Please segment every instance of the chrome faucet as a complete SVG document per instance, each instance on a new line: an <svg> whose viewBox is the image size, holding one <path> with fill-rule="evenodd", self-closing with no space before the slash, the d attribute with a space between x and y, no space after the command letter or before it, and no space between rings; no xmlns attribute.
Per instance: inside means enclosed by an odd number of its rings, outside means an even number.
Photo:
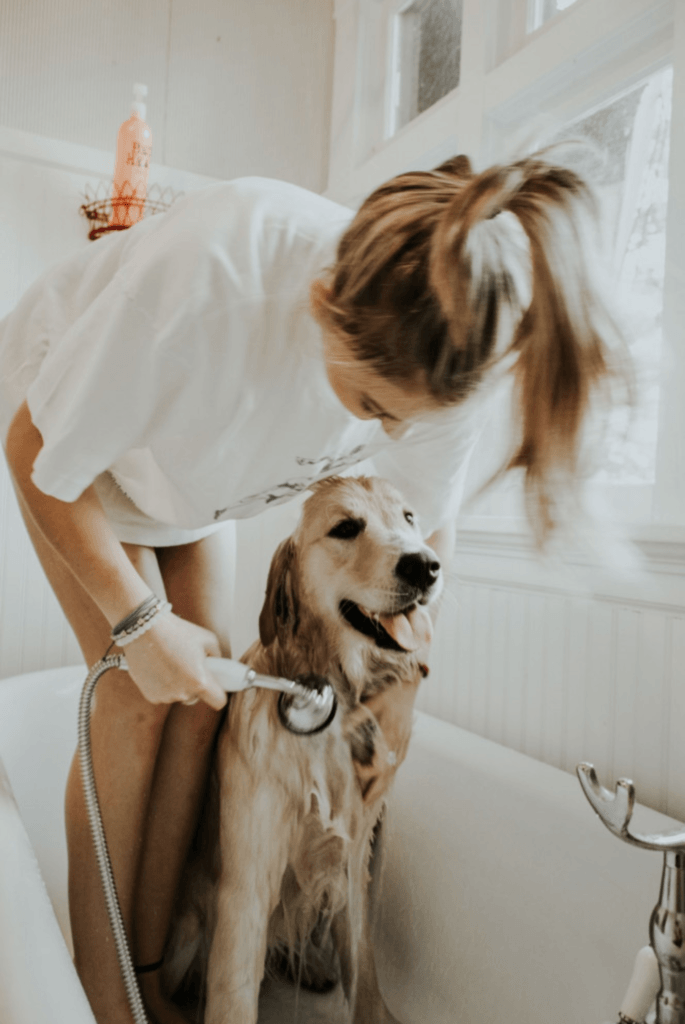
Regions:
<svg viewBox="0 0 685 1024"><path fill-rule="evenodd" d="M626 842L644 849L661 850L665 856L658 902L652 913L649 926L650 943L659 967L660 987L656 999L656 1024L685 1024L685 827L671 833L651 835L641 835L629 830L635 799L635 787L629 779L619 779L614 794L600 785L593 765L581 762L575 769L587 799L606 827L615 835ZM629 1024L641 1024L622 1014L621 1019Z"/></svg>

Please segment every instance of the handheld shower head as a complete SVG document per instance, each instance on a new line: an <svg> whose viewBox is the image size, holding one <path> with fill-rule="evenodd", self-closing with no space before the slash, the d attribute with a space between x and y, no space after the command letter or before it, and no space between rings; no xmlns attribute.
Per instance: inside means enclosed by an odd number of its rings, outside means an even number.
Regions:
<svg viewBox="0 0 685 1024"><path fill-rule="evenodd" d="M281 722L290 732L300 735L311 735L323 730L332 722L338 707L333 689L325 678L312 674L302 676L295 680L291 680L258 674L243 663L230 659L208 658L208 667L219 683L228 692L238 692L252 688L268 689L280 692L278 711Z"/></svg>
<svg viewBox="0 0 685 1024"><path fill-rule="evenodd" d="M290 732L301 735L310 735L320 732L330 725L336 713L337 703L332 687L325 678L312 674L294 680L297 690L291 694L283 691L278 702L278 711L281 722Z"/></svg>

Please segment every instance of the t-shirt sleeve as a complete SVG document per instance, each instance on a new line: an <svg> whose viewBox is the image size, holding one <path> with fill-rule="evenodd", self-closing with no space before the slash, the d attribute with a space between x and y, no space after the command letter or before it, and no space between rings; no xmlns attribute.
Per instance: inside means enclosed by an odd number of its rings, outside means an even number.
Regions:
<svg viewBox="0 0 685 1024"><path fill-rule="evenodd" d="M181 396L191 388L193 379L186 349L181 346L180 339L193 329L192 300L175 289L173 305L166 309L159 296L170 293L164 267L151 262L146 268L124 266L94 300L58 339L51 342L38 374L27 391L27 402L33 421L41 433L44 444L34 464L32 477L39 490L67 502L77 499L86 487L120 455L132 448L141 447L174 416L178 416Z"/></svg>
<svg viewBox="0 0 685 1024"><path fill-rule="evenodd" d="M483 425L471 416L462 418L447 416L444 424L420 424L409 434L374 457L373 462L375 472L396 486L419 517L421 529L425 538L457 517L463 497L466 478L472 453Z"/></svg>

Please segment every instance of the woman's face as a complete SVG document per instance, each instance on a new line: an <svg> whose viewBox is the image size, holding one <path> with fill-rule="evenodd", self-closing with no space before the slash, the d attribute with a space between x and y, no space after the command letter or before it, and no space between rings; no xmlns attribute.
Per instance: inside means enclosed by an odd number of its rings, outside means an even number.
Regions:
<svg viewBox="0 0 685 1024"><path fill-rule="evenodd" d="M379 419L386 434L393 439L400 439L413 423L427 413L435 413L437 405L422 386L403 386L386 380L366 362L356 359L348 345L340 338L324 332L324 358L329 382L340 401L352 414L361 419Z"/></svg>

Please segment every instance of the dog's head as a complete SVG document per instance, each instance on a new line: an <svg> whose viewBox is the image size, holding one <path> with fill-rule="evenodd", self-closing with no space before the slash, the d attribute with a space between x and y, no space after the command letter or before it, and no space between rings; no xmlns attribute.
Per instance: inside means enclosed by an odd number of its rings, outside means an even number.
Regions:
<svg viewBox="0 0 685 1024"><path fill-rule="evenodd" d="M432 629L427 607L438 597L443 585L441 567L435 553L423 542L416 517L395 487L380 478L329 478L316 485L304 506L296 532L280 546L272 562L260 622L260 640L267 647L278 638L281 644L322 644L339 662L349 680L360 686L370 664L377 663L379 654L391 661L412 655L430 640Z"/></svg>

